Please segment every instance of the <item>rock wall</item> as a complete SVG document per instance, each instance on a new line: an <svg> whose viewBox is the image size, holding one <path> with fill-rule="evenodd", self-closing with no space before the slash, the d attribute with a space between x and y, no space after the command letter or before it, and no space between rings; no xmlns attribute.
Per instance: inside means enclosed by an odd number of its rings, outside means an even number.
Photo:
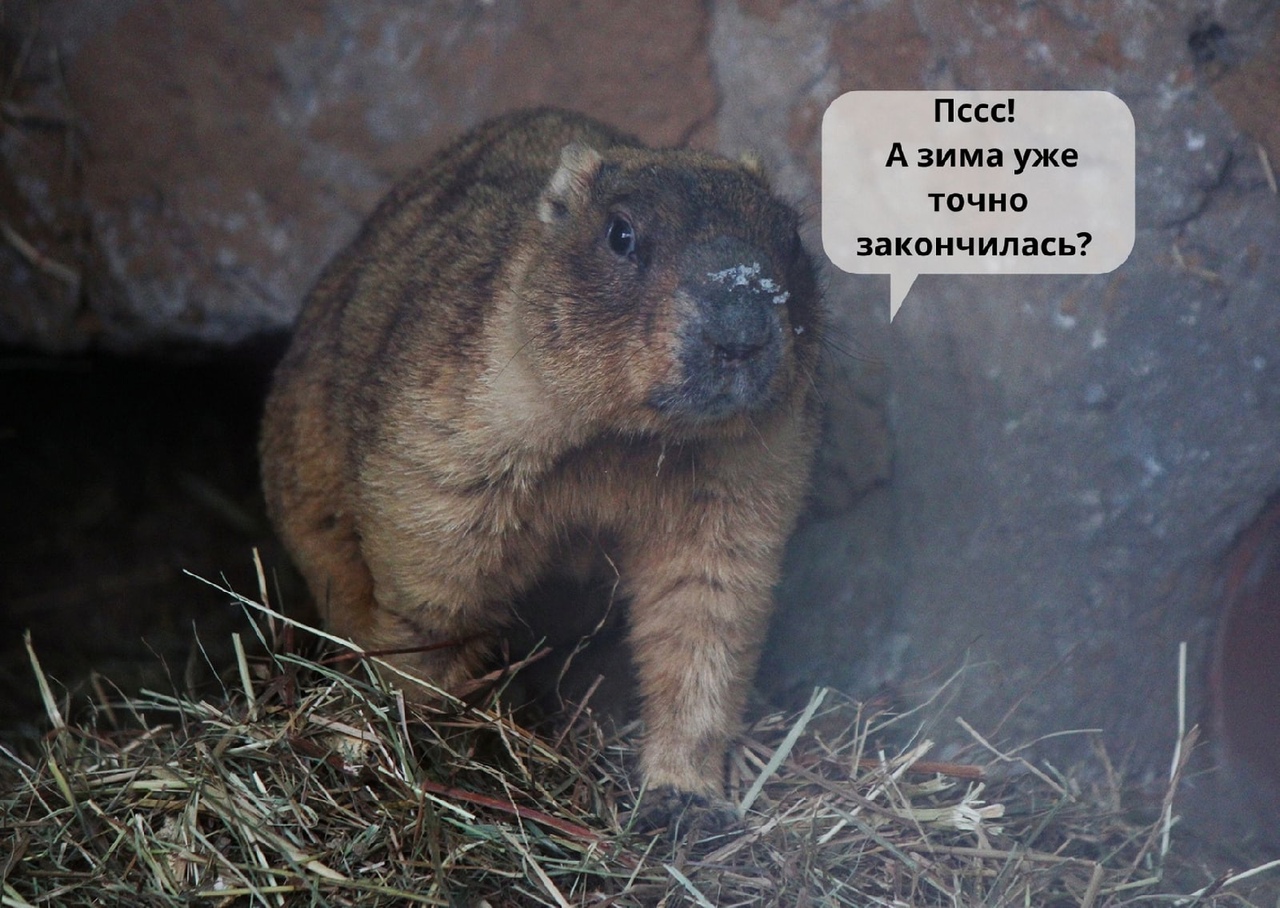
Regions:
<svg viewBox="0 0 1280 908"><path fill-rule="evenodd" d="M4 128L0 148L4 243L0 245L0 340L59 352L92 345L119 350L230 344L287 326L308 283L391 181L438 143L495 112L551 102L598 115L653 141L759 154L781 189L810 214L809 244L818 244L819 123L827 104L844 91L863 89L1107 89L1127 101L1137 122L1138 240L1128 263L1101 276L921 277L890 327L885 279L825 273L834 327L826 375L827 435L810 511L791 548L779 622L760 679L778 697L821 683L920 700L964 665L946 696L952 710L998 741L1019 743L1062 728L1101 728L1135 774L1166 772L1173 738L1176 646L1190 644L1192 718L1208 721L1208 670L1219 610L1216 588L1231 544L1280 486L1280 216L1273 163L1280 164L1280 41L1274 5L1266 0L1171 0L1165 3L972 0L717 0L672 4L311 0L295 3L46 0L6 4ZM1079 737L1056 739L1058 747L1084 748Z"/></svg>

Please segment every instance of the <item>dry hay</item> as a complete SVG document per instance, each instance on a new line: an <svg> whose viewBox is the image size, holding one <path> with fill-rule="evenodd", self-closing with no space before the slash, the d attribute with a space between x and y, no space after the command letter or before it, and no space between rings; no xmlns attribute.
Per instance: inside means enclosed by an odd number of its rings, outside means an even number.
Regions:
<svg viewBox="0 0 1280 908"><path fill-rule="evenodd" d="M0 839L13 845L0 851L3 906L152 905L603 905L1112 906L1136 904L1243 905L1226 877L1180 897L1161 882L1172 812L1137 822L1120 811L1114 792L1098 793L976 741L987 765L928 763L929 742L910 739L889 754L877 748L905 723L819 690L799 716L768 715L749 727L730 758L730 793L745 809L744 830L712 837L657 837L629 831L633 751L582 715L554 741L531 733L495 706L451 705L424 716L383 685L373 673L299 655L283 618L255 605L265 657L250 659L237 639L238 672L216 700L160 694L109 697L103 687L85 720L70 723L31 653L52 728L35 757L0 748Z"/></svg>

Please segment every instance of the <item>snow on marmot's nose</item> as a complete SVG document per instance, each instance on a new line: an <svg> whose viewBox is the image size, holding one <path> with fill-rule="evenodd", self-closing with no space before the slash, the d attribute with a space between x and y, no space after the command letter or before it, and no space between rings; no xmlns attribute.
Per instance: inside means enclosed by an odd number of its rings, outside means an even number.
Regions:
<svg viewBox="0 0 1280 908"><path fill-rule="evenodd" d="M679 291L688 299L689 313L680 333L683 381L663 408L700 420L714 420L767 406L773 396L773 384L786 350L783 340L785 304L790 296L768 267L769 258L740 239L722 236L689 250L682 264Z"/></svg>

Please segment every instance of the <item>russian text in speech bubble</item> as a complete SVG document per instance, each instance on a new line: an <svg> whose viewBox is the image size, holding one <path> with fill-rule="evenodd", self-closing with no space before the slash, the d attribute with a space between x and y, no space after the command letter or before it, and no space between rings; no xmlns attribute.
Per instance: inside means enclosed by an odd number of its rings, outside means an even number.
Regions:
<svg viewBox="0 0 1280 908"><path fill-rule="evenodd" d="M822 238L829 259L847 273L890 274L890 319L896 313L918 274L1105 273L1126 261L1134 244L1135 126L1126 103L1104 91L951 92L869 91L842 94L827 108L822 125Z"/></svg>

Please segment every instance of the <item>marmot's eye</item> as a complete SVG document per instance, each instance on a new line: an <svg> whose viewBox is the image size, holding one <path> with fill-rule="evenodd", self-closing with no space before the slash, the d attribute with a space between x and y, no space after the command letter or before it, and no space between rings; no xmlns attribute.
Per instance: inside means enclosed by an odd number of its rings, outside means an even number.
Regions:
<svg viewBox="0 0 1280 908"><path fill-rule="evenodd" d="M635 253L636 241L636 235L633 225L625 216L615 214L610 219L607 230L606 237L609 248L620 257L629 257Z"/></svg>

